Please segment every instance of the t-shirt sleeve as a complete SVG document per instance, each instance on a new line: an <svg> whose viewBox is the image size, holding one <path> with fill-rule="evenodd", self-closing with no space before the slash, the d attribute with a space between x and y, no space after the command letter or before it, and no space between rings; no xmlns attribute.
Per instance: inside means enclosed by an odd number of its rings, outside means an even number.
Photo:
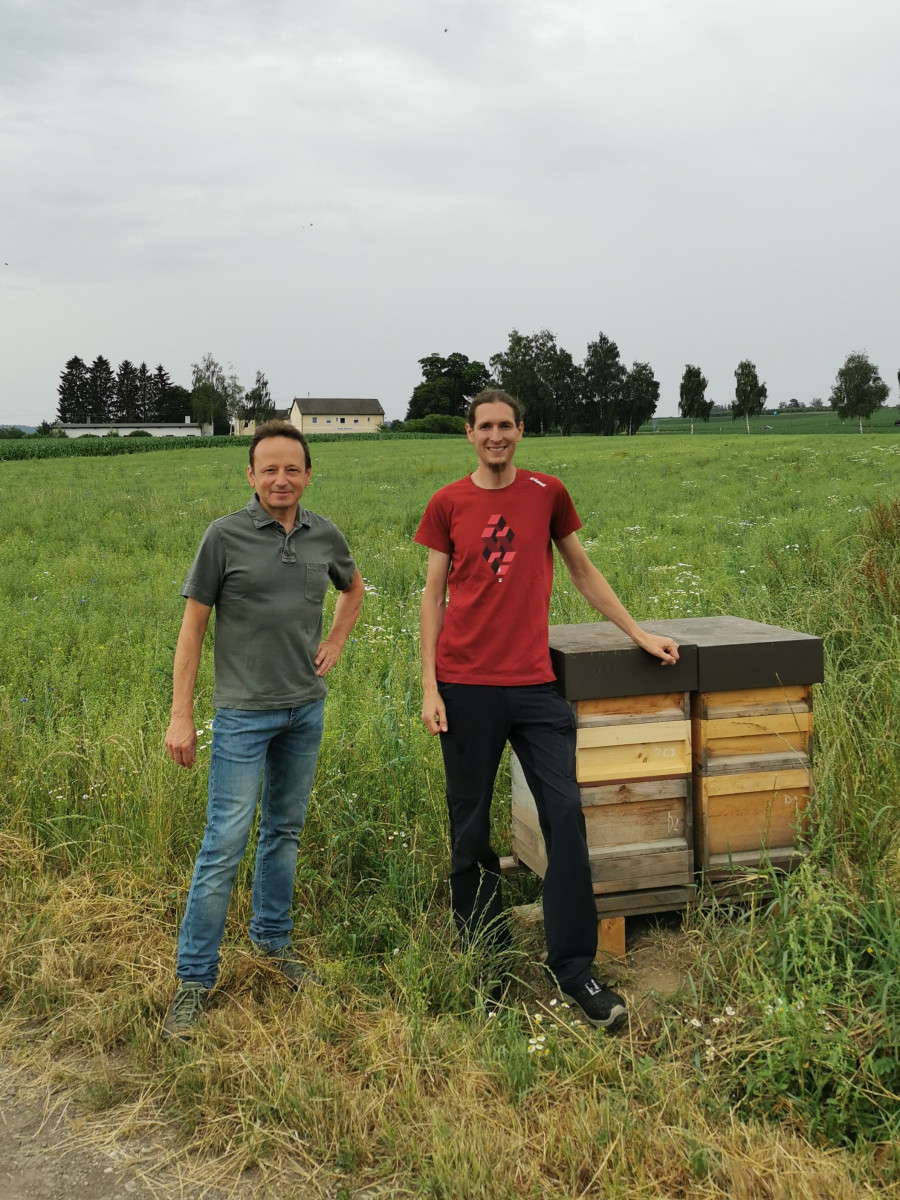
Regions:
<svg viewBox="0 0 900 1200"><path fill-rule="evenodd" d="M334 586L340 591L344 591L350 587L356 571L356 565L351 555L346 541L342 533L337 527L333 525L332 558L328 568L329 577Z"/></svg>
<svg viewBox="0 0 900 1200"><path fill-rule="evenodd" d="M218 598L225 571L226 559L225 550L221 533L213 522L206 530L195 558L181 589L181 595L186 598L192 598L209 607L214 606Z"/></svg>
<svg viewBox="0 0 900 1200"><path fill-rule="evenodd" d="M551 536L553 540L559 540L581 528L582 524L567 489L561 482L557 481L558 487L556 492L551 520Z"/></svg>
<svg viewBox="0 0 900 1200"><path fill-rule="evenodd" d="M439 493L435 493L429 501L414 538L415 542L428 548L447 554L452 554L452 543L450 535L450 521L446 503Z"/></svg>

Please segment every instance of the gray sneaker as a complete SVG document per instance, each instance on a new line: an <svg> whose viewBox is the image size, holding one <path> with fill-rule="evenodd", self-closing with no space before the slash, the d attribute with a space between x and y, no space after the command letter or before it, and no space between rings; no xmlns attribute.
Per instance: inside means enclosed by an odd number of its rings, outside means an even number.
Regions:
<svg viewBox="0 0 900 1200"><path fill-rule="evenodd" d="M177 1040L186 1041L190 1039L201 1020L212 990L199 983L188 981L181 982L169 1007L162 1026L162 1039L167 1040Z"/></svg>
<svg viewBox="0 0 900 1200"><path fill-rule="evenodd" d="M274 967L291 986L298 989L310 984L322 986L323 980L301 961L293 947L289 945L273 952L261 952L264 959Z"/></svg>

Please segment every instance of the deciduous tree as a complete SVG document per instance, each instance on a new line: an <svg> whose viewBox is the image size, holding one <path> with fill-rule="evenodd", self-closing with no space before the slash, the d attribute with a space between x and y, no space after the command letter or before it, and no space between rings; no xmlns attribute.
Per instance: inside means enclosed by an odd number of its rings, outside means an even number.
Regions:
<svg viewBox="0 0 900 1200"><path fill-rule="evenodd" d="M749 417L762 414L767 396L767 386L760 382L755 365L750 360L741 360L734 372L736 381L735 398L731 405L732 419L737 420L741 415L745 418L746 430L750 434Z"/></svg>
<svg viewBox="0 0 900 1200"><path fill-rule="evenodd" d="M624 427L628 435L634 435L640 426L652 417L658 403L660 387L649 364L635 362L626 376L623 391L622 419Z"/></svg>
<svg viewBox="0 0 900 1200"><path fill-rule="evenodd" d="M601 332L594 342L589 343L582 369L582 385L581 402L577 409L576 425L580 432L607 435L615 434L622 423L623 390L627 371L621 361L617 345Z"/></svg>
<svg viewBox="0 0 900 1200"><path fill-rule="evenodd" d="M581 372L568 351L558 345L555 334L545 329L530 335L522 335L515 329L510 332L507 349L491 357L490 362L497 384L522 402L526 415L526 425L529 432L542 434L556 430L571 433L582 385Z"/></svg>
<svg viewBox="0 0 900 1200"><path fill-rule="evenodd" d="M490 375L484 364L456 351L445 358L435 352L419 360L424 380L413 389L406 416L406 420L421 419L430 414L465 416L470 400L491 383Z"/></svg>
<svg viewBox="0 0 900 1200"><path fill-rule="evenodd" d="M212 425L215 433L228 433L232 417L231 406L234 401L234 370L229 377L211 354L207 352L198 363L191 364L192 376L192 407L194 420L202 425Z"/></svg>
<svg viewBox="0 0 900 1200"><path fill-rule="evenodd" d="M869 419L874 411L886 402L889 394L889 387L881 377L877 367L872 363L864 352L856 352L848 355L843 366L839 369L831 394L831 404L841 420L857 417L859 424L859 433L863 432L862 423L864 419Z"/></svg>
<svg viewBox="0 0 900 1200"><path fill-rule="evenodd" d="M700 368L688 363L685 367L680 385L679 411L681 416L691 421L691 432L693 436L695 420L700 420L708 423L713 409L713 401L705 399L705 394L708 383Z"/></svg>
<svg viewBox="0 0 900 1200"><path fill-rule="evenodd" d="M267 378L263 372L257 370L254 387L245 393L241 407L240 417L242 421L254 421L258 424L271 419L274 415L275 407L271 395Z"/></svg>

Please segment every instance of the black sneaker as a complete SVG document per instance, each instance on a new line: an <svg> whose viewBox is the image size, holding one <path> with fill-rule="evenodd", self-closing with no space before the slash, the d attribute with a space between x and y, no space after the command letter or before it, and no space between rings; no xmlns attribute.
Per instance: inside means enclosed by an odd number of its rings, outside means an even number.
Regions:
<svg viewBox="0 0 900 1200"><path fill-rule="evenodd" d="M628 1020L626 1004L623 998L604 985L603 986L590 976L584 983L570 988L566 991L559 989L563 998L579 1008L589 1023L606 1029L611 1032L623 1026Z"/></svg>

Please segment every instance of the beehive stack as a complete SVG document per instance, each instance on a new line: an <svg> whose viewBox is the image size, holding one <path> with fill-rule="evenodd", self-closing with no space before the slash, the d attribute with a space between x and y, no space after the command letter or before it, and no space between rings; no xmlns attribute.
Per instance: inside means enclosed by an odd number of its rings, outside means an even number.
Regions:
<svg viewBox="0 0 900 1200"><path fill-rule="evenodd" d="M678 665L664 669L610 624L551 627L551 655L561 692L572 706L577 726L576 773L584 809L590 860L599 918L685 907L693 895L690 692L696 688L696 657L691 647L685 645ZM512 755L513 848L518 859L543 876L547 862L535 804L518 760Z"/></svg>
<svg viewBox="0 0 900 1200"><path fill-rule="evenodd" d="M698 687L691 699L695 857L696 866L708 882L753 880L753 872L765 863L788 869L804 852L803 842L812 790L812 685L823 680L823 650L820 638L731 616L663 622L653 629L688 638L697 646Z"/></svg>
<svg viewBox="0 0 900 1200"><path fill-rule="evenodd" d="M572 704L577 726L576 775L581 792L599 918L684 908L694 894L694 868L709 882L727 880L731 895L753 881L753 871L767 863L786 869L801 856L812 788L812 685L823 680L823 650L820 638L743 619L725 616L645 623L646 629L675 637L680 643L680 663L664 668L609 624L555 626L550 629L551 656L560 692ZM534 802L518 761L512 756L513 848L516 857L543 877L547 858ZM624 923L615 935L624 950Z"/></svg>

